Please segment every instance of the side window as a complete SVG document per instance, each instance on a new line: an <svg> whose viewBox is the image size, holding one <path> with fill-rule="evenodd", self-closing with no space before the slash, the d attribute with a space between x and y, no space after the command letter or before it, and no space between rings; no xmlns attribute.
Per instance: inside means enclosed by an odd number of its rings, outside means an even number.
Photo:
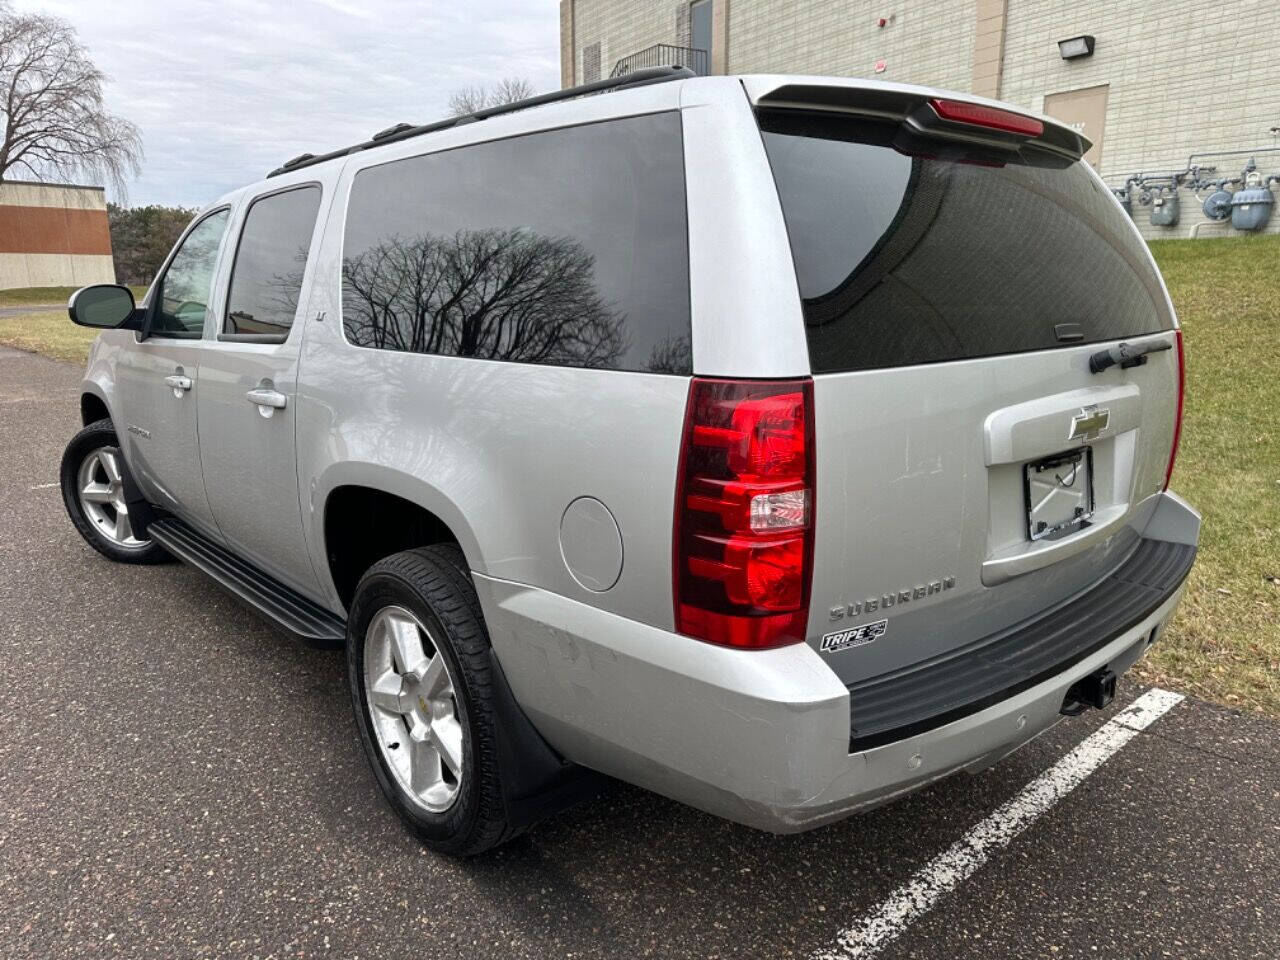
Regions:
<svg viewBox="0 0 1280 960"><path fill-rule="evenodd" d="M219 247L229 219L229 211L221 210L208 216L191 230L182 242L157 286L154 310L150 319L149 333L155 336L179 338L199 338L202 334L204 321L211 295Z"/></svg>
<svg viewBox="0 0 1280 960"><path fill-rule="evenodd" d="M294 320L321 197L320 188L308 186L264 197L253 202L248 211L233 264L223 328L224 334L286 338Z"/></svg>
<svg viewBox="0 0 1280 960"><path fill-rule="evenodd" d="M342 298L343 330L349 342L359 347L527 363L678 374L691 373L688 253L682 142L678 114L662 113L537 133L387 163L360 171L353 184L345 233Z"/></svg>

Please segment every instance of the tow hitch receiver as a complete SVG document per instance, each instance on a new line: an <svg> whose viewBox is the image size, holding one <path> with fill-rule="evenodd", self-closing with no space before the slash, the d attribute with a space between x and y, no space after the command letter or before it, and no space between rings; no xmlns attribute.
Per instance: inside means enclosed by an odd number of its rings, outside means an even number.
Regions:
<svg viewBox="0 0 1280 960"><path fill-rule="evenodd" d="M1117 675L1109 669L1104 668L1079 680L1069 688L1060 711L1063 715L1078 716L1090 707L1104 709L1114 700L1116 689Z"/></svg>

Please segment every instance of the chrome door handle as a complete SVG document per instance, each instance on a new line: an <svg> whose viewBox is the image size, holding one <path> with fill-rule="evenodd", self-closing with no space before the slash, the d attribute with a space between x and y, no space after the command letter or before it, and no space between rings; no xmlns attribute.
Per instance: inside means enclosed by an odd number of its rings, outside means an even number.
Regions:
<svg viewBox="0 0 1280 960"><path fill-rule="evenodd" d="M287 404L287 397L283 394L272 389L264 388L258 388L248 391L247 396L248 400L260 407L275 409L284 409Z"/></svg>
<svg viewBox="0 0 1280 960"><path fill-rule="evenodd" d="M176 395L180 395L180 391L186 391L192 388L193 382L191 378L183 375L176 374L167 376L164 379L165 384L174 390Z"/></svg>

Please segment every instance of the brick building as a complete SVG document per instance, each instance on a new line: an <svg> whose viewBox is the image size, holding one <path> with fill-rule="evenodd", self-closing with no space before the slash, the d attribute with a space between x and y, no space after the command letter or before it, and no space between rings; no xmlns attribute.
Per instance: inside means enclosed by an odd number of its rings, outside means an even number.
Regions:
<svg viewBox="0 0 1280 960"><path fill-rule="evenodd" d="M561 71L566 87L651 62L678 62L708 73L804 73L871 77L962 90L1000 99L1076 124L1096 144L1089 157L1110 185L1120 187L1132 173L1183 170L1191 154L1211 154L1198 162L1218 167L1214 177L1237 176L1253 150L1262 173L1280 172L1280 56L1280 19L1263 0L1220 0L1212 5L1185 0L1156 4L1124 0L732 0L561 0ZM1183 188L1179 224L1162 228L1149 224L1151 206L1134 203L1135 220L1147 236L1185 236L1203 217L1199 198ZM1090 53L1067 60L1058 42L1080 37L1092 37ZM1229 224L1208 222L1201 235L1232 233ZM1267 231L1280 232L1280 215L1274 215Z"/></svg>
<svg viewBox="0 0 1280 960"><path fill-rule="evenodd" d="M72 286L115 282L109 227L103 188L16 181L0 182L0 289L23 287Z"/></svg>

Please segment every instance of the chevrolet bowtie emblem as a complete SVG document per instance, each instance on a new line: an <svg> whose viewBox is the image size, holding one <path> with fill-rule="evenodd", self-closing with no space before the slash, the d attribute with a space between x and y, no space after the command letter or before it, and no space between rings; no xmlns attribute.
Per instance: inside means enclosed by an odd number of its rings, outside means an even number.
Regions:
<svg viewBox="0 0 1280 960"><path fill-rule="evenodd" d="M1097 438L1109 425L1109 409L1105 408L1100 409L1095 405L1085 405L1072 419L1068 439L1073 440L1088 441Z"/></svg>

